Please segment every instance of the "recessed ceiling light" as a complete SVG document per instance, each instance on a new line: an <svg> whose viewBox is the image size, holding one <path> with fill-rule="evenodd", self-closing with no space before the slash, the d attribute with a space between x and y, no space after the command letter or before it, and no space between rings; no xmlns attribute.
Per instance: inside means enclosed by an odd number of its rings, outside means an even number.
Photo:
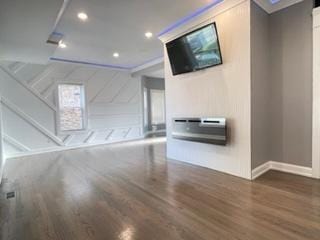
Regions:
<svg viewBox="0 0 320 240"><path fill-rule="evenodd" d="M68 46L62 41L59 42L59 47L62 48L66 48Z"/></svg>
<svg viewBox="0 0 320 240"><path fill-rule="evenodd" d="M146 32L145 35L148 39L153 37L153 33L151 32Z"/></svg>
<svg viewBox="0 0 320 240"><path fill-rule="evenodd" d="M113 57L118 58L119 57L119 53L115 52L114 54L113 52Z"/></svg>
<svg viewBox="0 0 320 240"><path fill-rule="evenodd" d="M88 19L88 15L86 13L82 12L79 12L81 13L77 13L79 14L77 15L80 20L85 21Z"/></svg>

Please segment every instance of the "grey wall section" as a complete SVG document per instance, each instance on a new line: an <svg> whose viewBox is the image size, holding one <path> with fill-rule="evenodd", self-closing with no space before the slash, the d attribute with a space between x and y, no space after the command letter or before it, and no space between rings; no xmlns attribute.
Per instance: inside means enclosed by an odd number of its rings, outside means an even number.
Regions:
<svg viewBox="0 0 320 240"><path fill-rule="evenodd" d="M253 169L271 160L270 151L271 151L270 132L271 126L270 122L271 118L270 113L270 101L269 101L271 93L270 68L270 52L269 29L269 15L254 2L252 0L251 5L251 145L252 169Z"/></svg>
<svg viewBox="0 0 320 240"><path fill-rule="evenodd" d="M272 142L271 160L309 167L312 166L312 67L312 15L313 1L309 0L305 1L275 13L270 16L271 60L271 76L272 86L270 100L272 112L271 124L272 132L271 140Z"/></svg>
<svg viewBox="0 0 320 240"><path fill-rule="evenodd" d="M144 128L144 130L145 132L150 131L152 130L151 113L151 94L150 94L152 89L161 90L165 90L165 80L161 78L143 77L142 80L142 86L147 89L148 113L148 126ZM164 124L160 124L157 126L157 130L164 130L166 127L166 125Z"/></svg>

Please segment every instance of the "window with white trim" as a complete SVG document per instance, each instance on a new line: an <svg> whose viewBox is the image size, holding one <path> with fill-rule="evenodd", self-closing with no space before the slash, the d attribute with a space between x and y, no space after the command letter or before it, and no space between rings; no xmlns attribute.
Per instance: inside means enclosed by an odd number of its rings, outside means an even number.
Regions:
<svg viewBox="0 0 320 240"><path fill-rule="evenodd" d="M86 129L87 121L86 117L85 94L84 85L80 84L67 84L59 84L58 87L58 128L60 132L75 131L81 131Z"/></svg>

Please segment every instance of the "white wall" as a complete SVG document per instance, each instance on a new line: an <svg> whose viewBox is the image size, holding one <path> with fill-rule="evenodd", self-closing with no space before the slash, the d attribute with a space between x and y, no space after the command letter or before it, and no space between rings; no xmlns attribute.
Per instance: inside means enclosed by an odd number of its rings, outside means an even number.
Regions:
<svg viewBox="0 0 320 240"><path fill-rule="evenodd" d="M251 119L250 53L250 1L229 1L214 8L204 15L196 19L162 39L165 42L191 30L214 21L216 21L224 64L220 66L207 69L202 71L175 76L172 75L168 57L165 49L165 68L166 102L168 131L167 153L168 157L225 172L248 179L251 178ZM226 117L228 120L229 142L225 147L207 144L176 140L171 137L172 117L207 117ZM230 8L231 4L236 6Z"/></svg>
<svg viewBox="0 0 320 240"><path fill-rule="evenodd" d="M313 10L313 126L312 149L312 160L313 176L316 178L320 178L320 7L318 7Z"/></svg>
<svg viewBox="0 0 320 240"><path fill-rule="evenodd" d="M3 173L3 169L4 167L5 161L3 153L3 143L2 126L2 112L1 103L0 106L0 185L1 183ZM1 99L1 94L0 96L0 101Z"/></svg>
<svg viewBox="0 0 320 240"><path fill-rule="evenodd" d="M141 81L139 77L132 78L130 72L111 69L90 67L79 65L53 62L47 65L39 65L17 62L1 61L0 66L0 92L2 96L4 135L4 148L6 156L13 156L19 153L28 153L46 150L61 149L72 146L78 146L107 143L134 139L142 137ZM88 118L89 126L88 130L82 133L60 135L56 135L56 86L57 82L80 83L85 84L87 99Z"/></svg>

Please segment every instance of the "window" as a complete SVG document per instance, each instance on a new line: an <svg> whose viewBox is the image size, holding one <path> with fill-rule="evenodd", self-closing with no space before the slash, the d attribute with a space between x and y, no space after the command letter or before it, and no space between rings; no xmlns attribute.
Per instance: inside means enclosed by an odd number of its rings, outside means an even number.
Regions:
<svg viewBox="0 0 320 240"><path fill-rule="evenodd" d="M86 120L85 101L85 97L84 86L80 84L59 84L58 87L58 128L60 132L69 131L80 131L86 129Z"/></svg>
<svg viewBox="0 0 320 240"><path fill-rule="evenodd" d="M164 124L165 122L165 94L164 90L153 90L152 88L151 93L151 120L153 125Z"/></svg>

